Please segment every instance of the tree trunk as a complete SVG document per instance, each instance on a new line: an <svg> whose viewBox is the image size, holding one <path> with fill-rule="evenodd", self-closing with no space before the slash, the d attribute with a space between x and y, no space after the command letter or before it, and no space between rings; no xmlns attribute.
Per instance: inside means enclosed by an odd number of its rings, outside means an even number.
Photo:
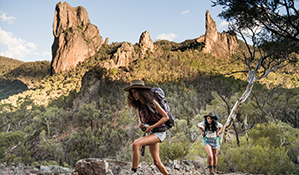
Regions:
<svg viewBox="0 0 299 175"><path fill-rule="evenodd" d="M246 141L248 141L248 132L247 134L248 127L247 118L248 114L247 116L246 114L244 122L245 131Z"/></svg>
<svg viewBox="0 0 299 175"><path fill-rule="evenodd" d="M233 124L234 130L236 135L236 139L238 147L240 147L240 143L238 135L238 132L236 127L234 123Z"/></svg>
<svg viewBox="0 0 299 175"><path fill-rule="evenodd" d="M221 135L221 143L223 143L223 139L225 135L226 136L229 130L233 123L236 118L237 113L241 105L246 101L250 94L252 90L254 81L255 81L255 78L252 78L248 85L247 86L246 90L243 94L237 101L233 107L229 115L226 123L223 127L223 131ZM255 76L251 76L253 77Z"/></svg>

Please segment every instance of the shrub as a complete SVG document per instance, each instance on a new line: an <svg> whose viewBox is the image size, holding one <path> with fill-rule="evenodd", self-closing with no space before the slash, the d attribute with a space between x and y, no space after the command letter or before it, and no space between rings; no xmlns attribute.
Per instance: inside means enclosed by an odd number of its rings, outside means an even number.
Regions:
<svg viewBox="0 0 299 175"><path fill-rule="evenodd" d="M296 173L295 165L291 158L288 155L289 150L287 146L284 146L282 140L289 142L297 143L299 141L298 138L294 137L295 133L293 128L285 124L278 122L279 123L274 123L257 125L248 132L250 137L248 143L245 139L245 135L240 138L241 145L240 147L236 147L234 142L226 145L222 148L222 154L219 158L219 169L229 171L237 171L250 173L255 174L260 174L258 173L267 174L285 174Z"/></svg>
<svg viewBox="0 0 299 175"><path fill-rule="evenodd" d="M11 152L8 150L15 151L10 148L14 148L12 147L19 145L24 139L24 133L20 131L15 131L17 132L7 132L9 133L1 132L0 135L0 141L1 139L0 146L0 160L5 157L6 160L13 160L16 155L14 154L8 154ZM17 146L16 148L18 148ZM6 156L5 154L6 152Z"/></svg>
<svg viewBox="0 0 299 175"><path fill-rule="evenodd" d="M207 157L207 156L206 152L202 143L202 139L199 139L199 140L191 145L190 150L188 156L188 158L193 159L197 157L198 156L203 157Z"/></svg>
<svg viewBox="0 0 299 175"><path fill-rule="evenodd" d="M167 159L174 160L182 160L188 155L190 148L190 142L189 140L184 133L179 133L177 134L169 140L170 139L165 139L165 141L161 144L160 145L160 156L162 161L169 160Z"/></svg>

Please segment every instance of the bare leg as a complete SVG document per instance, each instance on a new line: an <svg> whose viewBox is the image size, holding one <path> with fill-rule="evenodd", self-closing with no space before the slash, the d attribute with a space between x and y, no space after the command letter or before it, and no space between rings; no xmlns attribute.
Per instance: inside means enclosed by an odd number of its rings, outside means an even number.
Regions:
<svg viewBox="0 0 299 175"><path fill-rule="evenodd" d="M138 139L133 142L132 147L133 160L132 161L132 168L137 169L139 161L140 156L139 152L139 148L143 146L152 145L160 142L159 138L153 134L146 136Z"/></svg>
<svg viewBox="0 0 299 175"><path fill-rule="evenodd" d="M219 150L215 149L212 149L213 155L213 165L217 166L218 160L217 155L217 151Z"/></svg>
<svg viewBox="0 0 299 175"><path fill-rule="evenodd" d="M168 173L166 169L162 163L159 156L159 143L155 143L157 144L149 145L149 150L153 159L154 163L160 171L162 173L165 175L169 174ZM160 141L159 138L158 140Z"/></svg>
<svg viewBox="0 0 299 175"><path fill-rule="evenodd" d="M213 165L213 156L212 147L209 145L205 145L204 147L207 154L208 165L211 166Z"/></svg>

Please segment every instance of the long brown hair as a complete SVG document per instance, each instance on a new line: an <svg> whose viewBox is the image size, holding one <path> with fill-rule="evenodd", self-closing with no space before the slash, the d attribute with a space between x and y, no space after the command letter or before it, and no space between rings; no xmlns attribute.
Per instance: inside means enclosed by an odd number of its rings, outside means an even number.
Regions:
<svg viewBox="0 0 299 175"><path fill-rule="evenodd" d="M149 89L142 89L136 88L136 89L139 93L140 98L145 102L144 106L145 105L153 106L153 99L154 99L153 95L154 95L152 91ZM129 106L135 109L138 109L142 104L140 100L135 100L133 96L132 89L130 89L127 98L127 102Z"/></svg>
<svg viewBox="0 0 299 175"><path fill-rule="evenodd" d="M211 128L210 125L207 120L207 119L204 120L205 126L205 131L211 130L213 132L217 131L217 121L213 118L215 117L211 117L212 121L211 124Z"/></svg>

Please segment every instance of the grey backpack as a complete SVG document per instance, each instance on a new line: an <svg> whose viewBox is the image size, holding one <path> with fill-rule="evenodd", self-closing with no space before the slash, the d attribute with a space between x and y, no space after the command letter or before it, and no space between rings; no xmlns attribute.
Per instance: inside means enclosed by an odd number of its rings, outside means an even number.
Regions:
<svg viewBox="0 0 299 175"><path fill-rule="evenodd" d="M166 129L169 129L174 126L174 122L175 118L170 112L170 108L166 100L165 99L165 94L163 90L159 87L155 87L150 90L154 93L155 98L162 108L164 109L168 116L169 120L165 122L166 127L168 128ZM161 117L162 117L156 110L155 112Z"/></svg>

